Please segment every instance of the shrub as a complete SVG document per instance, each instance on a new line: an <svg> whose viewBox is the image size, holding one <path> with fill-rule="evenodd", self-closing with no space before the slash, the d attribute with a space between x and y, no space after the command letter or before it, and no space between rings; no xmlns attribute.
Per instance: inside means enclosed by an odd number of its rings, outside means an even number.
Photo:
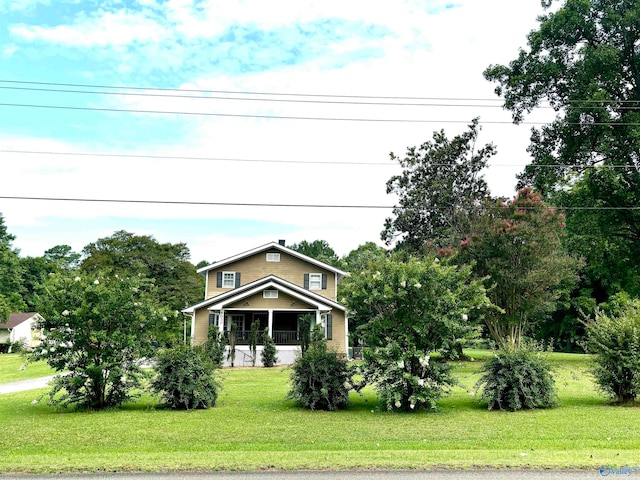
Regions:
<svg viewBox="0 0 640 480"><path fill-rule="evenodd" d="M251 323L248 341L250 349L250 354L252 366L255 367L257 356L257 345L259 341L260 333L259 326L260 322L256 319Z"/></svg>
<svg viewBox="0 0 640 480"><path fill-rule="evenodd" d="M156 394L160 395L162 404L173 409L205 409L215 406L220 386L214 375L215 368L213 363L203 349L197 348L192 349L186 346L178 346L174 348L163 350L157 355L156 376L152 383L152 388Z"/></svg>
<svg viewBox="0 0 640 480"><path fill-rule="evenodd" d="M415 349L403 349L396 343L391 343L385 347L379 347L372 351L365 352L364 370L366 383L373 383L382 403L387 410L418 410L423 407L435 410L437 402L456 381L450 373L451 367L443 361L432 360L429 353L419 352Z"/></svg>
<svg viewBox="0 0 640 480"><path fill-rule="evenodd" d="M481 399L487 401L489 410L495 409L515 411L517 410L550 407L555 404L555 382L551 374L551 368L541 354L524 348L498 350L493 358L485 363L482 369L484 373L477 383L476 388L483 387Z"/></svg>
<svg viewBox="0 0 640 480"><path fill-rule="evenodd" d="M304 353L297 358L292 367L293 371L290 378L291 388L287 397L294 400L300 405L307 409L337 410L343 408L348 404L350 375L347 361L344 356L328 348L318 325L314 325L311 343Z"/></svg>
<svg viewBox="0 0 640 480"><path fill-rule="evenodd" d="M620 308L617 315L609 315L601 311L597 311L595 319L586 323L587 339L587 347L590 352L595 353L595 359L593 373L597 383L602 391L618 402L624 403L634 401L640 392L640 301L632 301Z"/></svg>
<svg viewBox="0 0 640 480"><path fill-rule="evenodd" d="M278 359L276 355L277 351L273 338L269 335L268 328L264 330L263 337L263 349L261 354L263 366L266 367L273 367L277 363Z"/></svg>
<svg viewBox="0 0 640 480"><path fill-rule="evenodd" d="M218 328L210 328L208 334L208 341L203 345L204 351L217 368L221 368L223 365L226 342L225 338Z"/></svg>

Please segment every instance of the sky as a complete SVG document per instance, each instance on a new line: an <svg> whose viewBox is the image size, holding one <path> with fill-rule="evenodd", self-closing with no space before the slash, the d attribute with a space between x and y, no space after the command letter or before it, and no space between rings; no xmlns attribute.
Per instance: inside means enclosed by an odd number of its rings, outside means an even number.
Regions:
<svg viewBox="0 0 640 480"><path fill-rule="evenodd" d="M71 245L75 251L118 230L153 236L158 242L187 243L193 263L219 260L280 238L289 244L324 239L341 256L369 240L381 244L380 232L397 198L386 193L386 181L401 170L388 153L403 156L407 148L429 140L435 130L444 129L449 137L464 131L473 117L481 117L479 144L494 143L499 151L484 174L494 195L513 196L517 175L531 159L526 151L531 125L515 125L481 72L491 64L504 64L515 58L543 11L539 0L223 0L0 0L0 198L0 210L22 256L38 256L57 244ZM532 122L549 121L554 112L540 108L526 119ZM39 200L34 199L126 200L131 202ZM328 204L334 208L299 206Z"/></svg>

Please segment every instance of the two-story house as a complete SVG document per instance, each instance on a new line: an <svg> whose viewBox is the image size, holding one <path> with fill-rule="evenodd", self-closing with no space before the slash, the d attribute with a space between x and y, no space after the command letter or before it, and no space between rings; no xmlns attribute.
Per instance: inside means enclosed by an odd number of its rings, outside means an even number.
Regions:
<svg viewBox="0 0 640 480"><path fill-rule="evenodd" d="M347 355L348 335L348 326L345 307L337 301L337 286L346 273L334 267L287 248L282 241L267 244L211 264L198 270L205 279L205 300L186 309L184 313L191 314L191 343L197 345L206 342L210 328L217 328L228 336L233 323L236 328L236 364L241 364L249 352L248 337L252 322L259 321L261 331L267 329L277 346L279 363L284 364L292 363L299 348L300 339L299 316L312 314L316 322L323 327L329 347Z"/></svg>

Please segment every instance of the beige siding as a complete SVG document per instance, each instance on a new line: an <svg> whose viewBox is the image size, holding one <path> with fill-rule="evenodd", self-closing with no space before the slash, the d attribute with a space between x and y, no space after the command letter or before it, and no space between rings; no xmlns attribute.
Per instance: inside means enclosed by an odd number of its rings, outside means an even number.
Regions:
<svg viewBox="0 0 640 480"><path fill-rule="evenodd" d="M201 309L196 311L195 320L195 330L192 334L194 338L194 345L201 345L207 341L208 334L209 312L205 307Z"/></svg>
<svg viewBox="0 0 640 480"><path fill-rule="evenodd" d="M269 275L274 275L300 286L304 287L304 274L311 273L327 274L327 290L314 290L314 292L330 299L336 301L335 280L335 273L318 267L286 253L272 249L271 253L280 253L280 262L266 262L266 254L270 251L264 251L225 266L219 269L208 271L208 284L207 299L230 290L228 289L216 288L216 277L218 271L241 272L241 285L249 283Z"/></svg>
<svg viewBox="0 0 640 480"><path fill-rule="evenodd" d="M345 334L345 321L344 312L337 310L332 310L332 340L329 340L327 343L329 347L337 351L346 355Z"/></svg>
<svg viewBox="0 0 640 480"><path fill-rule="evenodd" d="M294 310L305 309L310 309L314 307L298 299L296 299L280 291L277 299L269 298L263 298L263 293L260 292L247 298L231 304L225 307L227 309L232 309L236 308L245 309L261 309L266 310L270 309L285 310L296 309ZM291 303L295 301L296 305L292 306ZM246 301L250 305L244 305Z"/></svg>

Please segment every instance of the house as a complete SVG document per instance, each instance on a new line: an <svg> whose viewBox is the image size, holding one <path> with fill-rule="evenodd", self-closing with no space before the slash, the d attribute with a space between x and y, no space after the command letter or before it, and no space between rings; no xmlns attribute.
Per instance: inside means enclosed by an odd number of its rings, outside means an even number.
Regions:
<svg viewBox="0 0 640 480"><path fill-rule="evenodd" d="M300 339L299 318L304 315L313 314L316 323L322 325L329 347L347 355L348 335L348 321L345 307L337 301L337 288L346 273L332 266L299 253L284 246L284 241L273 242L216 262L197 271L205 278L205 300L182 311L191 315L191 344L196 345L206 342L210 328L216 328L228 336L233 323L236 327L236 365L246 364L249 352L248 338L252 322L258 321L262 332L266 327L277 346L279 363L292 364L299 349ZM258 353L257 364L261 357Z"/></svg>
<svg viewBox="0 0 640 480"><path fill-rule="evenodd" d="M42 317L36 312L29 312L25 313L11 313L6 323L0 323L0 343L7 344L21 343L27 347L33 347L38 345L39 341L39 331L34 330L34 325L37 320L42 320Z"/></svg>

